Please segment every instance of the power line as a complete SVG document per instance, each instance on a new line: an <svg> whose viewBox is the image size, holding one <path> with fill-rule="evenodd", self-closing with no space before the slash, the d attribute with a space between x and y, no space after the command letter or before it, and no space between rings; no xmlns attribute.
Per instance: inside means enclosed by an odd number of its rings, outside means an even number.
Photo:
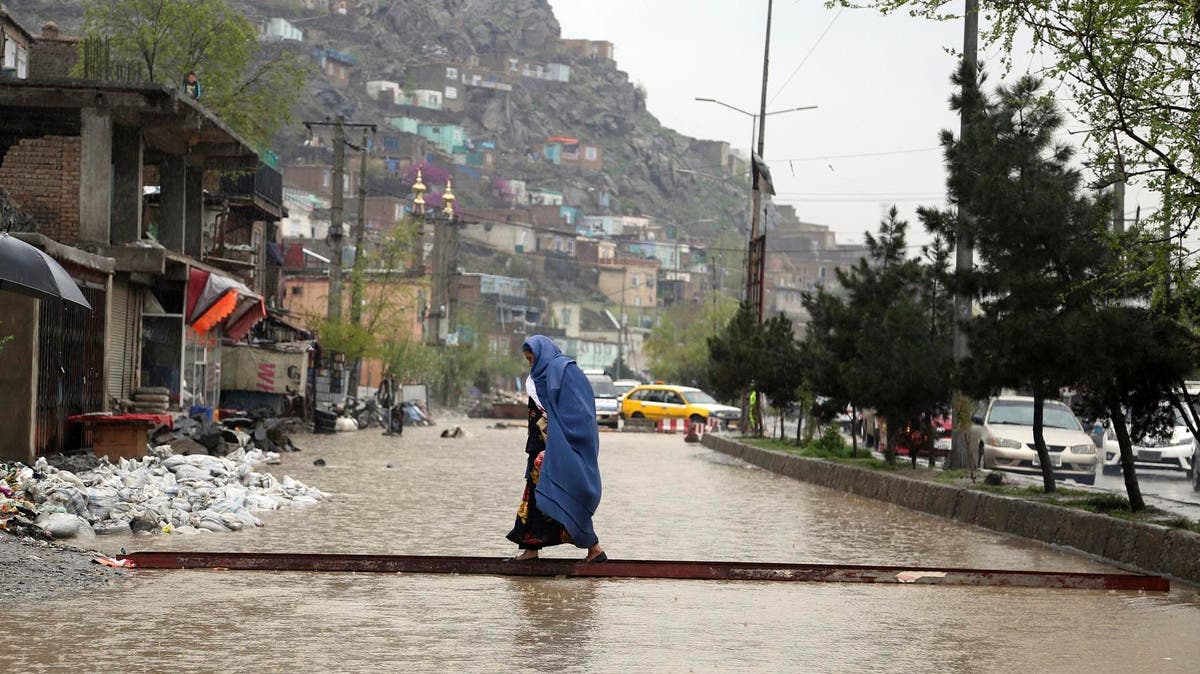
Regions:
<svg viewBox="0 0 1200 674"><path fill-rule="evenodd" d="M862 158L882 156L926 152L943 149L941 146L930 146L928 147L858 153L834 155L829 155L813 156L794 158L770 158L767 162L790 162L813 161L822 161L836 159L843 159Z"/></svg>
<svg viewBox="0 0 1200 674"><path fill-rule="evenodd" d="M845 7L841 7L838 11L800 62L770 100L769 103L773 102L784 90L813 53L845 9Z"/></svg>

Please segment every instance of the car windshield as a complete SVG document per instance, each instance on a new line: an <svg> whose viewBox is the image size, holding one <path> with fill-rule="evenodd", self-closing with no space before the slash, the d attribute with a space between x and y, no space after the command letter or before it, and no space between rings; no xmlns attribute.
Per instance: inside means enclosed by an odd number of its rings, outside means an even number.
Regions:
<svg viewBox="0 0 1200 674"><path fill-rule="evenodd" d="M1027 426L1033 426L1034 406L1032 401L1013 401L997 400L992 406L988 416L987 423L992 424L1003 424ZM1043 406L1043 426L1049 428L1058 428L1070 430L1083 430L1075 416L1066 406L1061 403L1046 401Z"/></svg>
<svg viewBox="0 0 1200 674"><path fill-rule="evenodd" d="M631 384L615 384L614 382L613 387L617 395L623 395L635 387Z"/></svg>
<svg viewBox="0 0 1200 674"><path fill-rule="evenodd" d="M606 377L588 377L594 391L595 397L616 397L617 393L611 380Z"/></svg>
<svg viewBox="0 0 1200 674"><path fill-rule="evenodd" d="M715 399L706 393L699 391L684 391L683 393L687 400L693 404L714 404L718 402Z"/></svg>

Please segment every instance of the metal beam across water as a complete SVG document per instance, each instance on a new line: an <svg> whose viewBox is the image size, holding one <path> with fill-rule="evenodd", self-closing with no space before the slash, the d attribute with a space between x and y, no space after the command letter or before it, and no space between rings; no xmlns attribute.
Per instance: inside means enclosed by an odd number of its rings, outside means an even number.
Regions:
<svg viewBox="0 0 1200 674"><path fill-rule="evenodd" d="M566 559L542 559L534 561L515 562L489 557L223 552L137 552L120 556L129 567L145 569L198 569L496 575L507 576L594 578L680 579L697 580L823 582L1016 587L1167 592L1171 587L1166 577L1127 573L1098 573L859 565L657 560L612 560L595 564Z"/></svg>

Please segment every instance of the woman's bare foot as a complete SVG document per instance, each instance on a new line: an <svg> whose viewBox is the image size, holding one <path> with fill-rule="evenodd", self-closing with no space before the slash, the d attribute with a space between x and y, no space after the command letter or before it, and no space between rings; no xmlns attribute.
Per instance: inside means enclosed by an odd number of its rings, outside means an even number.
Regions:
<svg viewBox="0 0 1200 674"><path fill-rule="evenodd" d="M524 550L518 555L512 558L514 562L515 561L526 561L539 558L539 554L538 550L534 550Z"/></svg>
<svg viewBox="0 0 1200 674"><path fill-rule="evenodd" d="M589 546L584 562L592 562L605 553L599 543ZM607 558L605 555L605 561Z"/></svg>

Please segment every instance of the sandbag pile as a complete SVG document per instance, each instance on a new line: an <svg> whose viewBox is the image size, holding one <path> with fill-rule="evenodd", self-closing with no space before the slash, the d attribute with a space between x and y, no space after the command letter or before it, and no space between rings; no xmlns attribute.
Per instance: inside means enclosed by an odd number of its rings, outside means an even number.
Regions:
<svg viewBox="0 0 1200 674"><path fill-rule="evenodd" d="M119 401L121 407L128 412L144 414L158 414L167 412L170 404L169 389L162 387L138 387L132 392L131 399L123 399Z"/></svg>
<svg viewBox="0 0 1200 674"><path fill-rule="evenodd" d="M29 528L29 518L37 516L31 527L46 536L56 538L90 537L98 534L226 532L264 524L254 513L283 507L316 503L327 495L288 476L281 478L252 470L256 463L279 463L278 454L242 447L222 458L205 454L177 455L169 445L159 445L143 460L121 459L117 465L103 460L94 468L78 474L53 467L42 457L31 467L18 463L0 467L7 495L3 497L12 514L6 524Z"/></svg>

